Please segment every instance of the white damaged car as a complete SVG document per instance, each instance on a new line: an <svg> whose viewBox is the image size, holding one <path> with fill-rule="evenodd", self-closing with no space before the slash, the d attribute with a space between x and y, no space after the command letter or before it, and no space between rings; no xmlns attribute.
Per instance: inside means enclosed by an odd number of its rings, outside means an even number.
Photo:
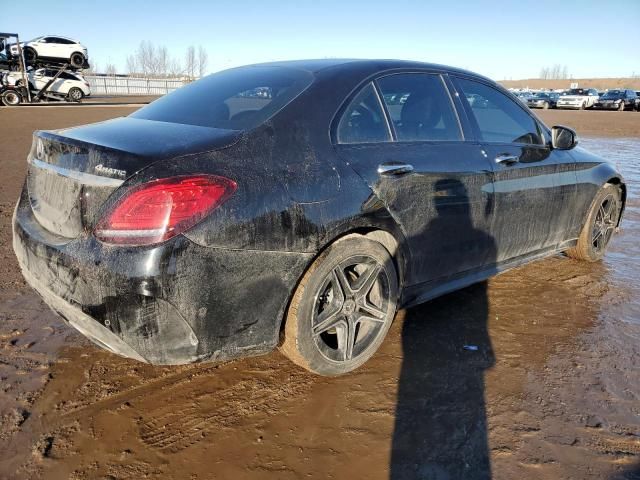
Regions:
<svg viewBox="0 0 640 480"><path fill-rule="evenodd" d="M90 85L80 73L69 71L63 71L52 83L47 90L50 94L67 99L68 101L79 102L83 98L91 95ZM52 69L43 68L36 70L30 70L27 75L30 89L36 92L42 89L55 77L58 72ZM20 86L23 81L21 72L9 72L7 76L6 80L9 85L15 85Z"/></svg>
<svg viewBox="0 0 640 480"><path fill-rule="evenodd" d="M59 36L42 36L20 44L23 50L25 59L27 64L34 64L37 60L50 61L61 63L68 63L74 68L86 68L88 65L88 53L87 48L78 41L70 38ZM18 47L15 43L8 46L8 50L12 56L17 57L19 53Z"/></svg>
<svg viewBox="0 0 640 480"><path fill-rule="evenodd" d="M562 109L578 109L582 110L594 107L596 103L599 99L599 95L596 89L588 88L573 88L562 94L558 99L557 104L557 108Z"/></svg>

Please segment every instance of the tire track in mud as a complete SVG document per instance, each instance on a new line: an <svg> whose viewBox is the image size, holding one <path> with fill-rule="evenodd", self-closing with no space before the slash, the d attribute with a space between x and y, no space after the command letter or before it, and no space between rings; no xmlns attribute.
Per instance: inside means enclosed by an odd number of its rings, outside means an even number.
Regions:
<svg viewBox="0 0 640 480"><path fill-rule="evenodd" d="M140 437L145 444L164 453L176 453L187 448L205 438L216 429L233 427L245 419L257 415L275 415L282 412L282 403L291 401L308 392L318 380L305 372L288 373L287 378L276 370L272 370L265 379L248 378L222 389L193 396L188 407L176 411L166 406L147 411L145 416L152 420L142 420L140 426Z"/></svg>

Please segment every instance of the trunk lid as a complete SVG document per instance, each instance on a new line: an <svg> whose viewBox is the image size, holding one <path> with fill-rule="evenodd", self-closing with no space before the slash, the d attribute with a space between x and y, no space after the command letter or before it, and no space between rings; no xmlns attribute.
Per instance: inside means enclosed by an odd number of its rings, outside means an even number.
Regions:
<svg viewBox="0 0 640 480"><path fill-rule="evenodd" d="M242 132L228 130L127 118L122 118L100 123L52 132L40 131L34 134L32 146L28 159L27 189L32 210L39 224L51 233L70 239L76 238L93 220L109 196L128 178L146 167L159 160L219 149L234 144Z"/></svg>

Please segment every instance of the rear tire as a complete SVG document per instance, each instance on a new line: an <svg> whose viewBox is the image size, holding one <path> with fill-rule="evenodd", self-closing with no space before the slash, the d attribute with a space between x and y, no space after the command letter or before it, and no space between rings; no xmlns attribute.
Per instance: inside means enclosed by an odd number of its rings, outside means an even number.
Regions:
<svg viewBox="0 0 640 480"><path fill-rule="evenodd" d="M567 255L575 259L593 262L601 260L604 255L607 246L617 226L621 210L622 205L620 188L615 185L609 184L605 184L597 194L593 202L579 237L576 246L566 251Z"/></svg>
<svg viewBox="0 0 640 480"><path fill-rule="evenodd" d="M81 68L84 64L85 60L84 55L78 52L74 52L70 57L70 65L76 68Z"/></svg>
<svg viewBox="0 0 640 480"><path fill-rule="evenodd" d="M390 254L380 243L364 238L348 238L330 245L311 265L296 288L287 313L284 334L284 341L280 348L283 354L295 363L316 374L327 376L334 376L350 372L363 364L375 353L385 337L395 315L398 296L397 272Z"/></svg>
<svg viewBox="0 0 640 480"><path fill-rule="evenodd" d="M17 92L12 90L8 90L3 92L1 96L2 104L6 106L15 106L19 105L22 101L22 96Z"/></svg>
<svg viewBox="0 0 640 480"><path fill-rule="evenodd" d="M76 87L72 87L69 91L67 95L67 97L68 101L75 102L80 102L84 96L84 94L81 89Z"/></svg>
<svg viewBox="0 0 640 480"><path fill-rule="evenodd" d="M27 47L23 50L24 57L27 64L32 64L36 62L37 58L37 53L33 48Z"/></svg>

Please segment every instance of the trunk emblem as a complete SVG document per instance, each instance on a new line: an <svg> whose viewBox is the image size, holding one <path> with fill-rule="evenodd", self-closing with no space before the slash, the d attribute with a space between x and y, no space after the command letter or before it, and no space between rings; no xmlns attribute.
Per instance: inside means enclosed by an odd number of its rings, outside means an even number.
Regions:
<svg viewBox="0 0 640 480"><path fill-rule="evenodd" d="M99 164L95 166L95 171L106 174L112 175L116 175L123 178L126 177L126 172L127 171L118 169L107 167L101 164Z"/></svg>

